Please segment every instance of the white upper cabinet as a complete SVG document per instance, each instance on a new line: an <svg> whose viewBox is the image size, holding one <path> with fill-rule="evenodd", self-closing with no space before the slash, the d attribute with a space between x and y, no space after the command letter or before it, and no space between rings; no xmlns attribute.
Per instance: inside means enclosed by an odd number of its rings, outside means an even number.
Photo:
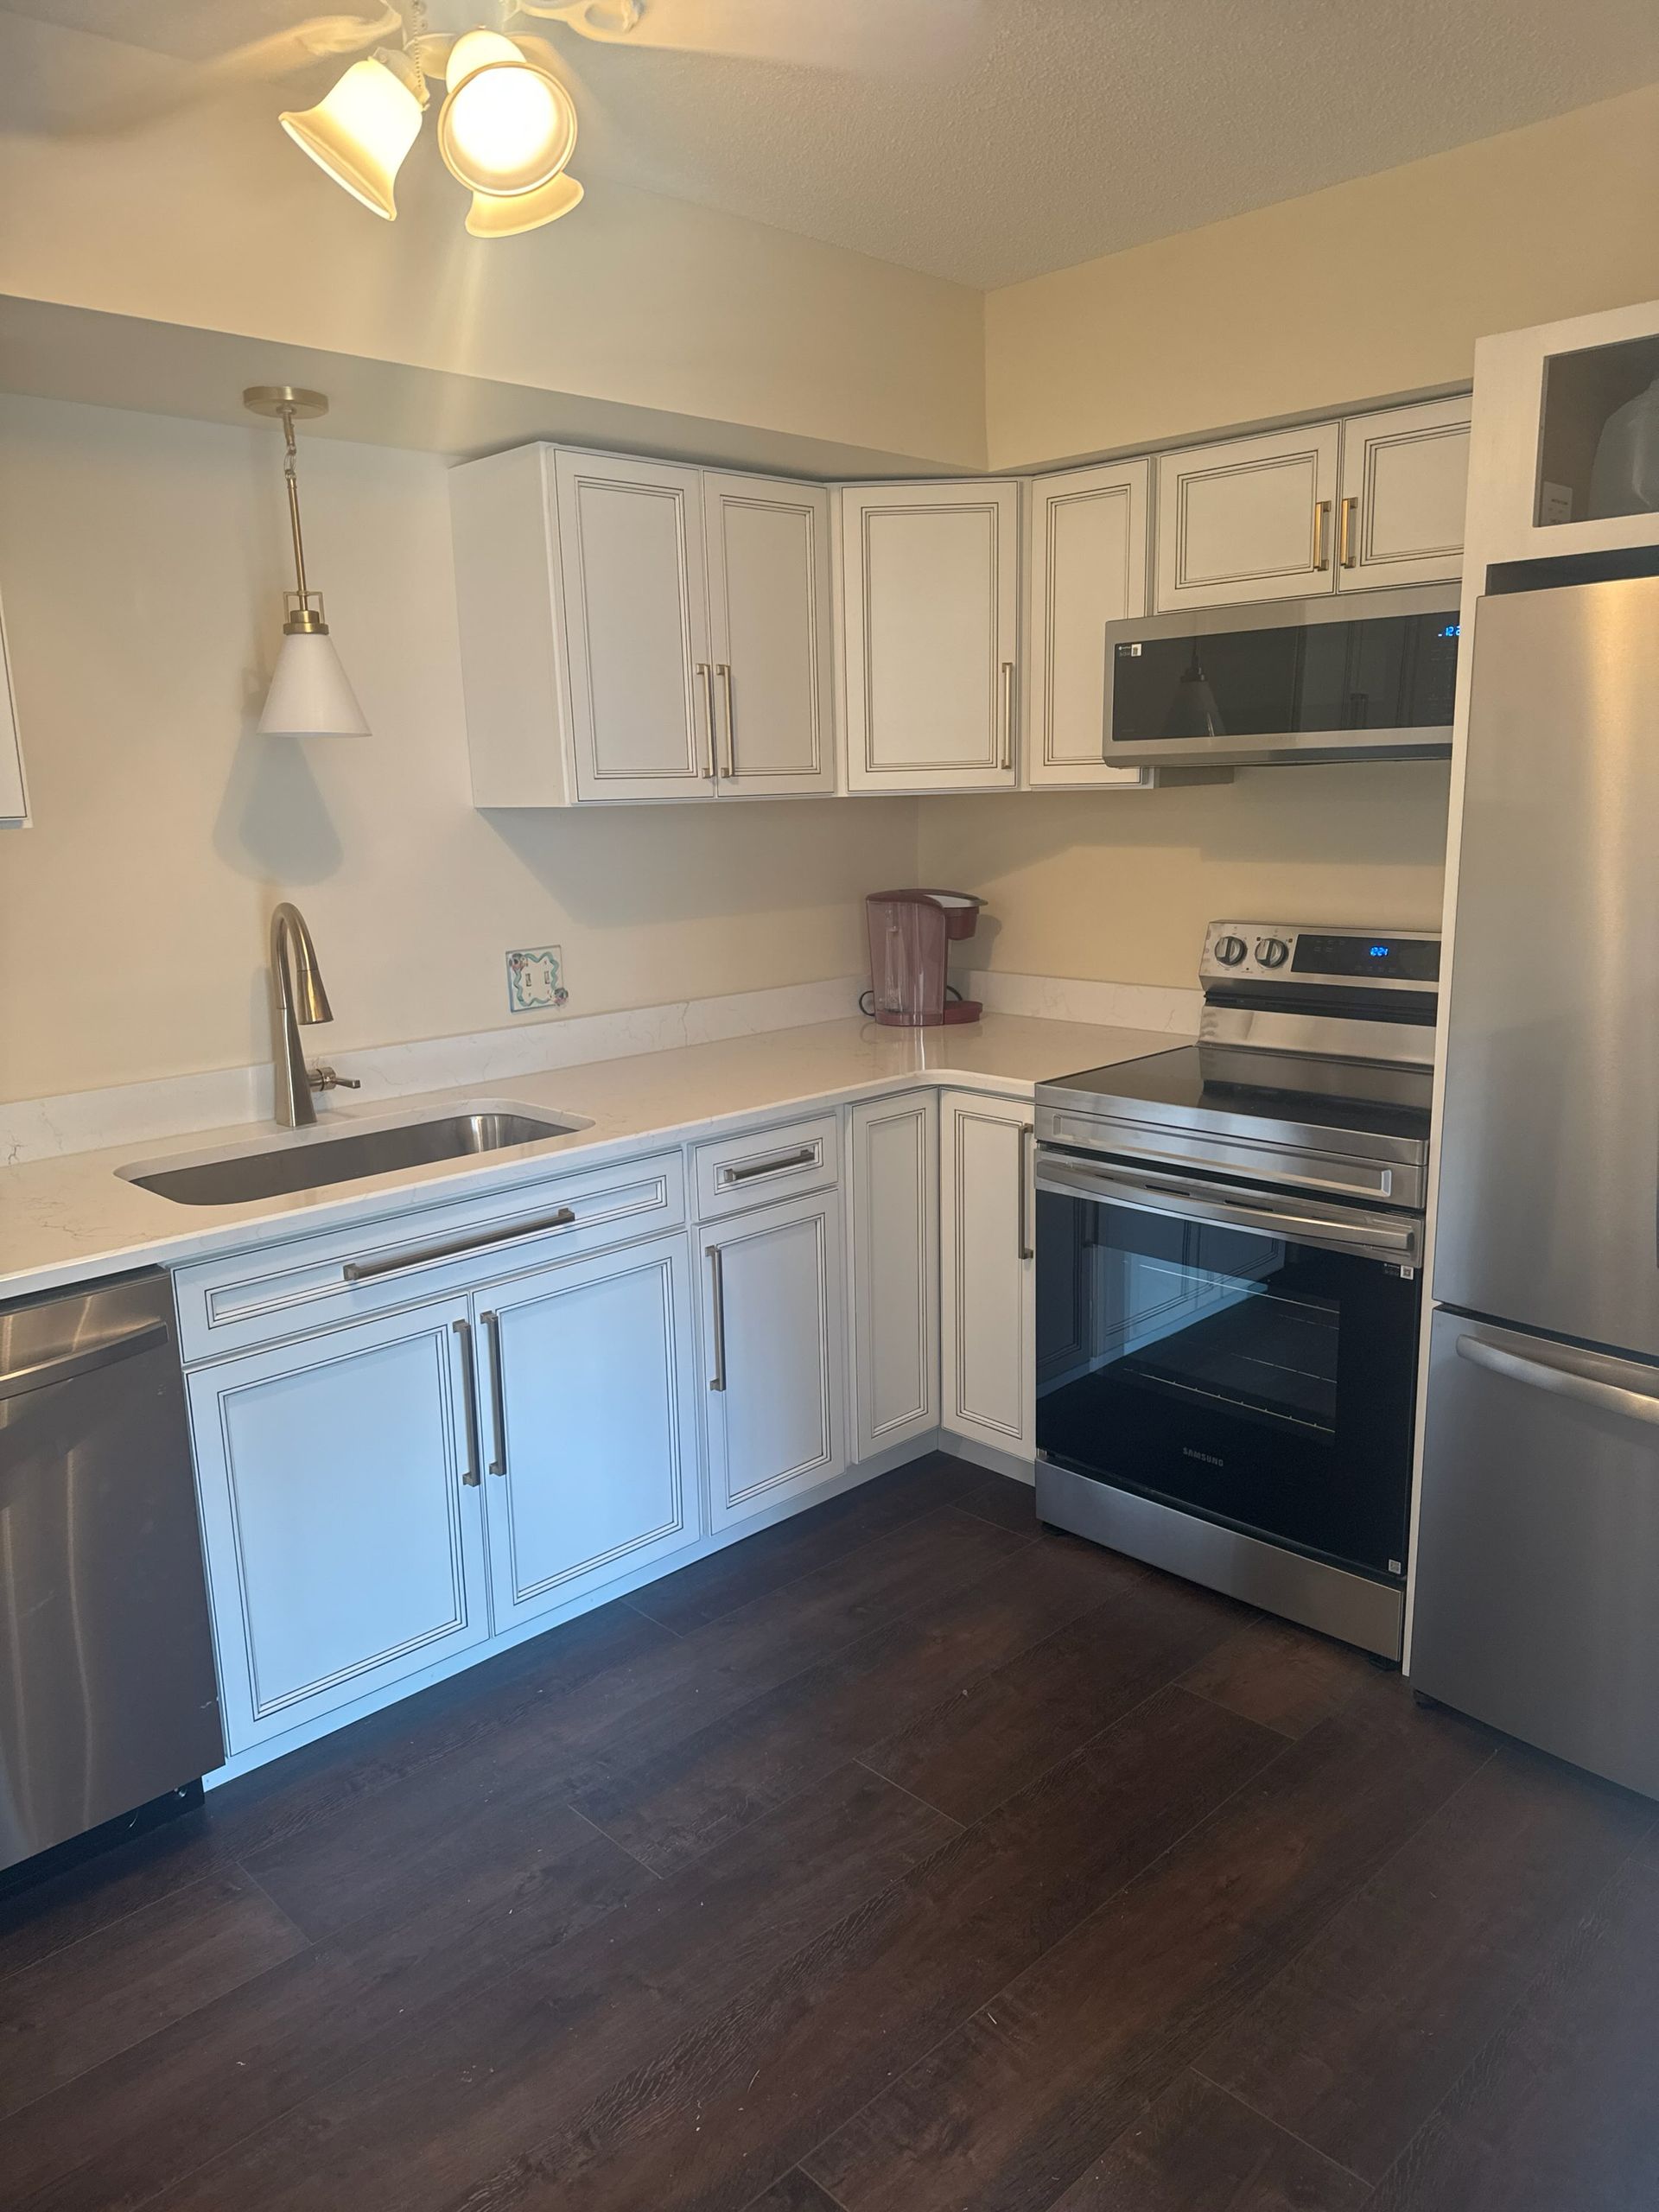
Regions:
<svg viewBox="0 0 1659 2212"><path fill-rule="evenodd" d="M1338 526L1337 586L1344 591L1455 579L1461 567L1469 459L1471 401L1465 397L1346 419L1342 427L1341 497Z"/></svg>
<svg viewBox="0 0 1659 2212"><path fill-rule="evenodd" d="M1029 702L1026 726L1025 775L1030 785L1139 786L1147 779L1141 770L1107 764L1104 755L1105 624L1147 613L1150 461L1140 460L1040 479L1032 486L1027 537L1030 591L1028 637Z"/></svg>
<svg viewBox="0 0 1659 2212"><path fill-rule="evenodd" d="M848 781L852 791L950 791L1014 787L1018 669L1019 486L1007 482L976 481L844 487L842 493L842 616L844 635Z"/></svg>
<svg viewBox="0 0 1659 2212"><path fill-rule="evenodd" d="M3 620L0 616L0 827L22 826L29 821L28 806L23 775L21 741Z"/></svg>
<svg viewBox="0 0 1659 2212"><path fill-rule="evenodd" d="M1194 607L1306 596L1332 588L1334 557L1333 517L1338 476L1339 426L1332 422L1195 448L1162 456L1158 463L1157 606L1161 613Z"/></svg>
<svg viewBox="0 0 1659 2212"><path fill-rule="evenodd" d="M821 488L794 481L707 472L702 480L721 795L802 795L834 791L837 780L833 715L830 494Z"/></svg>

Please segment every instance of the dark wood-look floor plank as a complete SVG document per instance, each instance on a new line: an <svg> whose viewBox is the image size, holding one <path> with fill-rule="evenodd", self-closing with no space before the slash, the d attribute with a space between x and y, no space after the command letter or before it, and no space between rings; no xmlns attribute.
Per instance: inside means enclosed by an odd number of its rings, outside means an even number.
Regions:
<svg viewBox="0 0 1659 2212"><path fill-rule="evenodd" d="M1379 1670L1365 1656L1351 1648L1264 1615L1241 1624L1235 1635L1200 1662L1185 1678L1186 1687L1294 1739L1343 1707Z"/></svg>
<svg viewBox="0 0 1659 2212"><path fill-rule="evenodd" d="M234 1861L215 1831L207 1810L188 1813L119 1847L0 1902L0 1978L99 1931L205 1876L226 1871Z"/></svg>
<svg viewBox="0 0 1659 2212"><path fill-rule="evenodd" d="M1506 1745L1477 1774L1198 2060L1201 2071L1341 2164L1375 2181L1402 2151L1498 2027L1560 1940L1568 1917L1589 1904L1654 1824L1653 1806Z"/></svg>
<svg viewBox="0 0 1659 2212"><path fill-rule="evenodd" d="M1484 1737L1447 1716L1420 1714L1399 1681L1378 1677L1335 1715L1309 1732L1211 1819L890 2086L836 2136L799 2162L851 2212L1041 2212L1282 1963L1288 1948L1304 1943L1491 1754Z"/></svg>
<svg viewBox="0 0 1659 2212"><path fill-rule="evenodd" d="M657 2212L734 2212L804 2157L807 2148L849 2117L1013 1973L1056 1943L1107 1896L1283 1750L1281 1740L1207 1702L1170 1690L1146 1705L742 1993L461 2197L473 2212L499 2212L557 2201L562 2212L613 2212L617 2205L652 2205Z"/></svg>
<svg viewBox="0 0 1659 2212"><path fill-rule="evenodd" d="M746 2209L746 2212L841 2212L832 2198L798 2168L783 2176Z"/></svg>
<svg viewBox="0 0 1659 2212"><path fill-rule="evenodd" d="M689 2026L873 1900L957 1833L953 1823L867 1770L851 1766L750 1827L677 1879L652 1883L608 1920L469 1999L383 2037L354 2072L162 2196L166 2206L321 2212L413 2212L462 2194L471 2181L540 2139L562 2110L578 2111L630 2069L645 2064Z"/></svg>
<svg viewBox="0 0 1659 2212"><path fill-rule="evenodd" d="M1051 2212L1360 2212L1370 2186L1191 2071L1182 2075L1118 2139L1109 2152L1057 2199Z"/></svg>
<svg viewBox="0 0 1659 2212"><path fill-rule="evenodd" d="M1107 1600L866 1751L866 1763L965 1823L979 1817L1071 1753L1153 1692L1172 1681L1238 1625L1240 1608L1198 1587L1173 1582L1156 1589L1109 1554L1101 1555L1112 1576Z"/></svg>
<svg viewBox="0 0 1659 2212"><path fill-rule="evenodd" d="M1649 2212L1659 2198L1659 1849L1649 1844L1634 1857L1574 1927L1505 2022L1369 2200L1366 2212Z"/></svg>
<svg viewBox="0 0 1659 2212"><path fill-rule="evenodd" d="M1034 1488L1033 1484L995 1474L985 1478L982 1475L978 1485L958 1501L963 1510L980 1515L1018 1533L1039 1526L1036 1511Z"/></svg>
<svg viewBox="0 0 1659 2212"><path fill-rule="evenodd" d="M0 1985L0 2116L16 2111L304 1948L302 1934L248 1877L233 1868L187 1885L10 1975Z"/></svg>
<svg viewBox="0 0 1659 2212"><path fill-rule="evenodd" d="M582 1813L662 1873L688 1862L759 1813L879 1741L887 1731L929 1711L1046 1637L1057 1625L1096 1604L1113 1584L1110 1564L1093 1548L1058 1538L1033 1541L980 1580L912 1608L907 1618L823 1662L574 1800Z"/></svg>

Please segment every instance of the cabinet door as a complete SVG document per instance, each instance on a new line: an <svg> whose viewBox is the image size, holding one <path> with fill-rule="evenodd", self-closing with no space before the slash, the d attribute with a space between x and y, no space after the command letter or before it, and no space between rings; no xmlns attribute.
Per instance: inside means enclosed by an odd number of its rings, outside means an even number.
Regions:
<svg viewBox="0 0 1659 2212"><path fill-rule="evenodd" d="M721 795L804 795L833 791L836 782L831 676L830 496L823 489L796 482L705 472L702 481Z"/></svg>
<svg viewBox="0 0 1659 2212"><path fill-rule="evenodd" d="M1338 520L1338 588L1344 591L1455 579L1460 574L1468 476L1471 404L1466 397L1347 419L1342 426L1341 505Z"/></svg>
<svg viewBox="0 0 1659 2212"><path fill-rule="evenodd" d="M563 600L569 668L572 728L578 796L582 800L711 798L715 792L711 658L707 622L700 472L664 462L633 461L559 450L556 467Z"/></svg>
<svg viewBox="0 0 1659 2212"><path fill-rule="evenodd" d="M1332 422L1167 454L1158 461L1157 602L1160 613L1183 607L1303 597L1332 588L1335 569L1333 511L1338 480L1338 427Z"/></svg>
<svg viewBox="0 0 1659 2212"><path fill-rule="evenodd" d="M1138 787L1148 779L1141 771L1105 762L1105 624L1146 614L1150 461L1141 460L1039 480L1031 488L1029 645L1030 702L1025 766L1029 784Z"/></svg>
<svg viewBox="0 0 1659 2212"><path fill-rule="evenodd" d="M477 1468L469 1462L465 1399L464 1301L446 1300L197 1370L188 1381L227 1738L233 1752L346 1705L484 1639L489 1630Z"/></svg>
<svg viewBox="0 0 1659 2212"><path fill-rule="evenodd" d="M1018 486L1010 483L944 483L845 488L841 498L849 785L855 791L1013 788L1017 656Z"/></svg>
<svg viewBox="0 0 1659 2212"><path fill-rule="evenodd" d="M21 743L3 620L0 616L0 826L21 826L28 821L28 808L23 776Z"/></svg>
<svg viewBox="0 0 1659 2212"><path fill-rule="evenodd" d="M845 1466L842 1274L840 1193L830 1190L704 1228L701 1238L711 1516L715 1528L730 1524L828 1480Z"/></svg>
<svg viewBox="0 0 1659 2212"><path fill-rule="evenodd" d="M671 1236L544 1270L477 1296L487 1399L485 1489L495 1625L498 1629L563 1605L594 1587L693 1542L701 1532L696 1471L696 1373L684 1236Z"/></svg>
<svg viewBox="0 0 1659 2212"><path fill-rule="evenodd" d="M947 1427L1026 1459L1034 1454L1034 1336L1033 1202L1030 1106L963 1094L945 1094L942 1127L943 1423Z"/></svg>
<svg viewBox="0 0 1659 2212"><path fill-rule="evenodd" d="M938 1420L938 1103L931 1092L858 1103L851 1111L852 1333L856 1418L855 1455L860 1459L936 1427Z"/></svg>

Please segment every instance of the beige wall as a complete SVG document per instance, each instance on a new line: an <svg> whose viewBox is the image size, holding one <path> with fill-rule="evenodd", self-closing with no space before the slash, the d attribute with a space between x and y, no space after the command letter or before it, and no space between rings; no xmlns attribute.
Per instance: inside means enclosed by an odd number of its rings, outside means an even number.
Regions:
<svg viewBox="0 0 1659 2212"><path fill-rule="evenodd" d="M1507 135L991 293L986 302L988 454L992 468L1012 468L1186 438L1213 429L1469 381L1478 335L1653 297L1659 289L1659 85Z"/></svg>
<svg viewBox="0 0 1659 2212"><path fill-rule="evenodd" d="M981 893L989 905L973 946L972 963L1007 972L1192 987L1206 923L1225 918L1439 926L1448 775L1442 763L1353 765L1241 772L1235 784L1144 791L992 795L926 799L920 803L920 880Z"/></svg>
<svg viewBox="0 0 1659 2212"><path fill-rule="evenodd" d="M268 1052L264 930L276 897L296 897L312 923L336 1014L327 1043L341 1048L504 1026L506 949L562 943L576 1014L848 974L863 965L861 893L912 874L915 803L806 803L480 816L468 794L443 464L435 458L338 442L312 446L303 462L308 541L338 645L373 728L366 741L261 739L251 732L276 639L285 544L276 435L49 402L0 397L0 566L37 827L0 839L0 1098L27 1097L247 1062Z"/></svg>

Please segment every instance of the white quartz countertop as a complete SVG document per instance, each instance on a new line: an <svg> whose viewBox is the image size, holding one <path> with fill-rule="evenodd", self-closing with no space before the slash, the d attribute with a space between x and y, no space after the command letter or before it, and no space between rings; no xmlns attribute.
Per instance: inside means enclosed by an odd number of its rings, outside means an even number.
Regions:
<svg viewBox="0 0 1659 2212"><path fill-rule="evenodd" d="M406 1169L311 1192L226 1205L187 1206L124 1180L118 1170L280 1141L305 1142L264 1122L146 1141L0 1168L0 1294L10 1298L144 1264L167 1265L293 1233L297 1226L334 1227L397 1211L401 1201L441 1189L443 1196L467 1195L601 1157L609 1151L705 1137L732 1123L879 1092L920 1077L1028 1097L1035 1083L1177 1047L1186 1039L1166 1033L992 1014L974 1024L912 1032L847 1020L593 1063L354 1108L329 1103L320 1111L318 1133L382 1125L451 1103L472 1108L516 1105L582 1117L589 1128L478 1158Z"/></svg>

